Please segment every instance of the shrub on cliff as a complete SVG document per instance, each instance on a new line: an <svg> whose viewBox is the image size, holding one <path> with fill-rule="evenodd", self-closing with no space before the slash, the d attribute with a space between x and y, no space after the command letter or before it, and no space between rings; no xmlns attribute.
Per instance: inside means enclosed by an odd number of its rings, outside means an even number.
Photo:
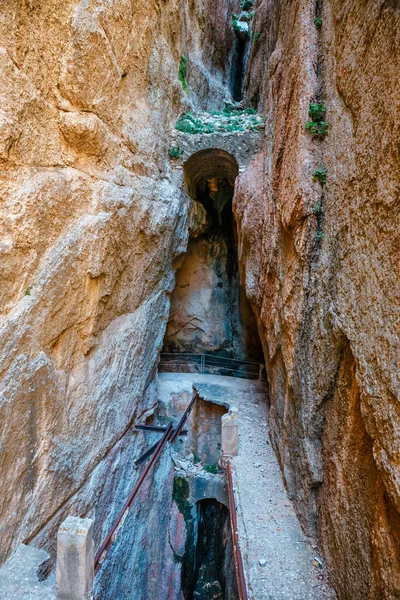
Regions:
<svg viewBox="0 0 400 600"><path fill-rule="evenodd" d="M327 135L328 131L328 125L325 121L326 108L323 103L318 103L310 102L309 107L309 115L311 120L306 122L305 129L310 133L313 138L319 139L323 139Z"/></svg>
<svg viewBox="0 0 400 600"><path fill-rule="evenodd" d="M186 93L189 93L189 90L188 85L186 80L187 70L188 60L186 56L182 55L181 54L178 76L183 88Z"/></svg>

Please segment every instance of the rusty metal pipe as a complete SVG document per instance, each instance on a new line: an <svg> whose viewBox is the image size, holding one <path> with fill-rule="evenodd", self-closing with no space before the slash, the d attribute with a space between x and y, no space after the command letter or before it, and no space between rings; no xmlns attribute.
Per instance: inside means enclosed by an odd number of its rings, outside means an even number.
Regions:
<svg viewBox="0 0 400 600"><path fill-rule="evenodd" d="M191 401L185 411L178 425L174 431L170 439L170 443L173 444L181 433L181 431L191 411L193 406L199 395L197 390L194 388L193 396L192 397Z"/></svg>
<svg viewBox="0 0 400 600"><path fill-rule="evenodd" d="M244 571L242 556L239 544L238 534L237 513L233 489L232 468L230 460L227 461L227 481L230 517L234 558L237 581L238 586L239 600L248 600L246 581Z"/></svg>
<svg viewBox="0 0 400 600"><path fill-rule="evenodd" d="M198 391L194 388L193 396L178 425L174 430L171 424L166 428L164 434L158 443L146 451L145 456L143 455L138 460L145 458L154 450L154 453L149 462L141 474L135 486L117 517L113 523L103 543L100 547L95 556L94 565L95 575L100 569L105 557L101 563L100 561L105 551L107 553L113 542L113 536L126 512L130 507L148 473L162 451L167 441L173 444L182 433L182 429L198 396Z"/></svg>
<svg viewBox="0 0 400 600"><path fill-rule="evenodd" d="M166 431L167 427L162 426L158 426L141 424L136 424L134 429L140 430L159 433L163 433ZM182 430L179 435L187 435L187 430Z"/></svg>
<svg viewBox="0 0 400 600"><path fill-rule="evenodd" d="M128 498L113 524L103 543L96 554L94 564L95 575L101 567L100 559L105 551L108 551L113 542L112 537L123 517L125 513L132 503L148 473L162 451L173 429L172 424L170 424L167 428L164 434L158 443L155 452L141 474Z"/></svg>

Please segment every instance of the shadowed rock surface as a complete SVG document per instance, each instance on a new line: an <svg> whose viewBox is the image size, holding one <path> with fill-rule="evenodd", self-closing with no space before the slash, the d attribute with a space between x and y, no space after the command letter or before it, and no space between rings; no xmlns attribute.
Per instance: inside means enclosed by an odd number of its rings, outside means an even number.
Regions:
<svg viewBox="0 0 400 600"><path fill-rule="evenodd" d="M28 0L7 0L0 11L0 564L23 542L47 550L54 561L56 529L68 514L95 519L95 544L100 543L133 484L132 463L147 445L131 426L155 412L157 364L171 314L177 330L199 314L201 336L172 334L172 349L226 351L228 355L251 356L260 339L266 363L270 403L269 432L289 494L306 532L318 537L340 600L394 600L400 596L399 279L400 181L400 11L396 0L178 0ZM166 460L155 474L150 506L140 505L128 533L117 542L113 559L134 575L129 593L181 598L181 574L170 549L146 538L146 524L167 534L172 514L173 465ZM181 114L236 107L264 113L267 127L263 130L188 136L173 129ZM218 227L229 220L222 212L227 185L233 197L234 224L222 240L220 230L205 238L209 223L205 196L215 195ZM314 140L306 130L311 101L325 103L328 135ZM105 571L97 582L102 595L121 593ZM222 178L212 171L225 151L236 160L226 160ZM171 143L182 145L181 162L169 158ZM138 546L129 554L136 515ZM191 288L196 290L194 310L183 291ZM167 515L155 513L159 498L164 498ZM206 151L207 160L197 164L191 156ZM318 168L326 174L326 185L314 177ZM179 550L182 530L170 543ZM199 305L199 280L207 301ZM183 162L193 186L184 181ZM159 577L171 577L165 590Z"/></svg>
<svg viewBox="0 0 400 600"><path fill-rule="evenodd" d="M325 0L319 3L260 1L252 27L261 33L259 44L253 46L245 88L246 98L265 106L267 121L264 150L238 181L234 203L239 233L239 259L248 297L257 315L265 352L270 390L270 433L290 495L307 532L319 534L335 587L342 600L394 599L400 595L400 553L399 414L399 227L400 223L398 126L400 121L399 52L400 13L397 2ZM324 101L329 132L323 141L313 141L305 129L310 101ZM322 166L328 171L325 187L313 179L314 170ZM313 22L316 17L323 19L319 30Z"/></svg>

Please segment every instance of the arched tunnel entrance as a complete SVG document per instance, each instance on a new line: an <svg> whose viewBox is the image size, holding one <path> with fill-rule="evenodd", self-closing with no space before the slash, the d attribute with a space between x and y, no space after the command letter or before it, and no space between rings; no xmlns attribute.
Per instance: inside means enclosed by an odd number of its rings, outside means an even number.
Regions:
<svg viewBox="0 0 400 600"><path fill-rule="evenodd" d="M163 351L167 353L182 352L213 354L233 359L263 362L261 345L258 334L256 321L239 280L236 226L232 210L235 180L239 172L238 163L233 155L222 149L205 149L194 154L183 164L187 190L193 201L189 245L176 274L176 286L171 296L171 304Z"/></svg>

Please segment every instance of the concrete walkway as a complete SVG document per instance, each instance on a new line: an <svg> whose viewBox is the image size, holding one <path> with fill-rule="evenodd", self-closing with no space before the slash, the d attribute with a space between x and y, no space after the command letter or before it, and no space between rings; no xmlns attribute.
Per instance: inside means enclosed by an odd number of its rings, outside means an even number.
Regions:
<svg viewBox="0 0 400 600"><path fill-rule="evenodd" d="M39 581L38 574L41 565L51 557L45 552L32 546L28 546L21 544L7 561L0 569L0 600L56 600L56 584L54 575L43 581Z"/></svg>
<svg viewBox="0 0 400 600"><path fill-rule="evenodd" d="M262 383L237 378L181 373L160 373L159 378L159 396L162 403L167 400L168 395L186 390L190 392L192 384L196 383L201 395L204 399L228 406L236 406L239 410L239 454L234 460L239 501L239 536L253 600L330 600L336 597L327 580L327 574L314 542L304 535L285 490L277 460L268 440L266 389Z"/></svg>

